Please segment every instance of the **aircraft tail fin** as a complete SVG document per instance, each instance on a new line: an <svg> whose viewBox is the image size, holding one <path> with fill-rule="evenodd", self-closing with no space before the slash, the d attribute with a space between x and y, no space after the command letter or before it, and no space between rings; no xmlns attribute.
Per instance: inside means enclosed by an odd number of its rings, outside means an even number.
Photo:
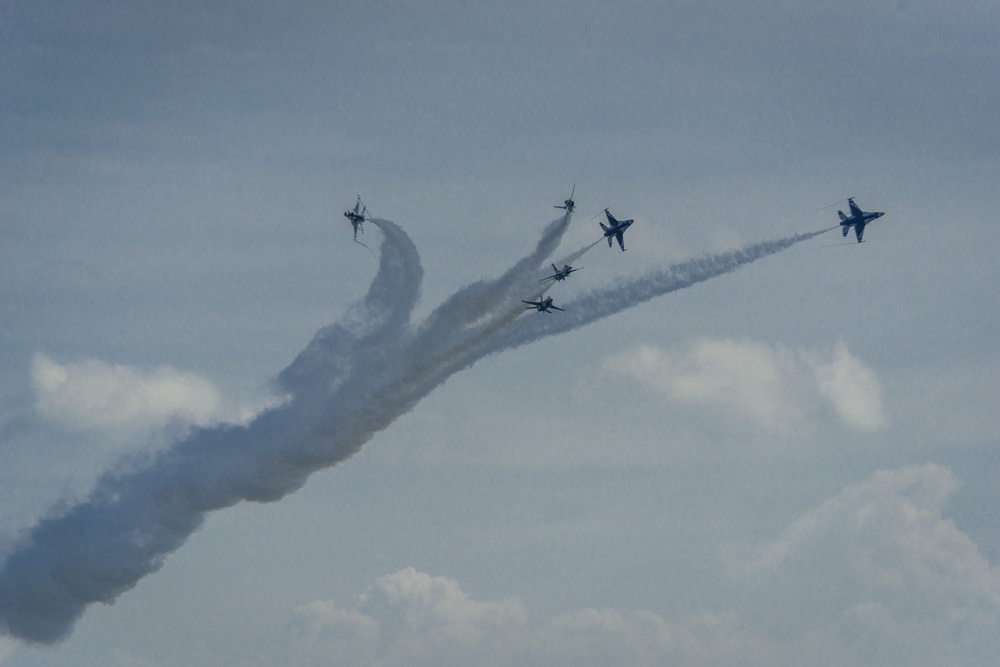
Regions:
<svg viewBox="0 0 1000 667"><path fill-rule="evenodd" d="M838 214L840 218L841 221L843 221L847 219L847 216L840 210L838 210Z"/></svg>

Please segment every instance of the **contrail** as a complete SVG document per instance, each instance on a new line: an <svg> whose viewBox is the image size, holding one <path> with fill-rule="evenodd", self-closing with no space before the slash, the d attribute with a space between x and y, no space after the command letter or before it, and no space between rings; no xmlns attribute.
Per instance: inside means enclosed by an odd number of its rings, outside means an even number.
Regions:
<svg viewBox="0 0 1000 667"><path fill-rule="evenodd" d="M378 271L365 297L335 323L321 329L310 343L276 379L277 388L288 400L263 412L247 425L196 429L186 438L126 470L104 474L86 500L36 524L8 555L0 568L0 632L31 642L51 644L67 637L89 604L109 603L161 566L164 559L201 526L207 513L244 501L273 502L301 488L310 474L347 460L367 442L450 377L485 356L585 325L660 295L727 273L829 230L803 234L685 262L581 297L556 317L525 317L521 299L540 296L545 290L537 284L538 270L557 248L572 218L568 213L548 224L535 248L498 279L475 282L452 295L417 326L410 319L418 300L423 273L416 247L402 229L387 220L371 220L384 233ZM596 243L567 256L573 262Z"/></svg>
<svg viewBox="0 0 1000 667"><path fill-rule="evenodd" d="M830 231L833 227L776 240L756 243L737 250L696 258L596 291L565 304L566 310L559 318L526 318L496 337L487 353L497 352L533 342L541 338L578 328L640 304L654 298L733 271L745 265Z"/></svg>

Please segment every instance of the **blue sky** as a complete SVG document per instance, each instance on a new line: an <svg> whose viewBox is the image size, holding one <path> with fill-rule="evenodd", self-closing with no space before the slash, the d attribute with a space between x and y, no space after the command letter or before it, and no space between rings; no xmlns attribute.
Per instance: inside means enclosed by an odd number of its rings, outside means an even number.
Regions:
<svg viewBox="0 0 1000 667"><path fill-rule="evenodd" d="M0 14L0 458L0 556L14 554L36 524L84 499L104 471L126 472L204 427L245 422L276 401L276 379L324 326L350 322L379 268L340 215L359 192L375 215L396 222L412 238L424 272L414 322L473 281L500 275L532 249L575 183L577 210L555 257L597 240L602 209L635 219L624 254L599 244L577 261L584 269L551 291L558 305L703 255L833 226L846 196L887 215L867 229L864 245L845 245L836 231L582 328L488 357L454 376L375 436L351 459L316 475L278 503L241 503L215 513L153 572L108 605L90 604L65 640L42 648L0 634L1 665L490 664L768 664L979 663L996 653L1000 608L997 472L996 218L1000 164L997 7L987 1L940 5L911 1L879 3L512 2L486 6L464 3L167 3L6 3ZM368 223L362 239L377 252L382 235ZM388 363L378 349L352 364Z"/></svg>

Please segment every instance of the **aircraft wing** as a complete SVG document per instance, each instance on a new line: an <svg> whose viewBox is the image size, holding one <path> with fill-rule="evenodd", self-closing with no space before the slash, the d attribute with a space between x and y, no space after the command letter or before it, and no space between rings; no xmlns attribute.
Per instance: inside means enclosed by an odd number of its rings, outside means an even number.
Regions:
<svg viewBox="0 0 1000 667"><path fill-rule="evenodd" d="M862 242L862 240L866 223L862 222L854 225L855 232L858 243Z"/></svg>
<svg viewBox="0 0 1000 667"><path fill-rule="evenodd" d="M848 202L852 216L856 216L861 217L862 213L861 209L856 205L853 199L849 199Z"/></svg>
<svg viewBox="0 0 1000 667"><path fill-rule="evenodd" d="M613 226L617 226L619 223L617 219L610 213L608 209L605 209L605 213L609 222Z"/></svg>
<svg viewBox="0 0 1000 667"><path fill-rule="evenodd" d="M623 231L619 231L618 233L617 231L616 238L618 243L622 251L624 251L625 250L623 242Z"/></svg>

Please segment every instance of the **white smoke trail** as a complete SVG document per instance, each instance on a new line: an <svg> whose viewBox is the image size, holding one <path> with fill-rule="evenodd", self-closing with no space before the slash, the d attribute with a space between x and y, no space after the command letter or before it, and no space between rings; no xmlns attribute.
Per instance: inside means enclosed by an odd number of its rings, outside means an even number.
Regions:
<svg viewBox="0 0 1000 667"><path fill-rule="evenodd" d="M566 256L560 260L555 264L571 265L591 249L600 243L603 239L599 239Z"/></svg>
<svg viewBox="0 0 1000 667"><path fill-rule="evenodd" d="M363 401L355 392L360 365L379 341L390 340L408 330L410 313L417 300L422 273L417 252L408 236L392 223L381 221L385 233L379 270L365 298L349 310L339 323L324 328L278 379L281 388L292 396L286 404L263 413L246 426L203 429L131 471L103 476L88 499L60 516L41 520L0 568L0 627L7 633L30 641L50 643L65 637L89 603L112 601L162 564L162 560L202 524L205 513L244 500L273 501L301 487L310 472L350 457L368 437L344 422L342 434L335 433L342 417Z"/></svg>
<svg viewBox="0 0 1000 667"><path fill-rule="evenodd" d="M548 225L535 249L497 280L476 282L450 297L416 328L409 320L419 297L422 270L416 249L404 231L387 220L372 221L384 232L379 270L366 296L339 321L320 330L303 352L278 377L278 385L290 400L263 413L247 425L195 430L189 437L131 469L102 477L88 499L62 514L41 520L8 556L0 569L0 631L27 641L51 644L67 636L89 604L112 601L152 572L202 524L206 513L244 500L269 503L297 490L311 473L341 463L450 376L484 356L580 326L662 294L725 273L820 233L802 235L688 262L582 298L557 317L522 318L524 297L542 295L537 280L539 266L557 249L571 218L568 214ZM569 255L573 262L593 245Z"/></svg>
<svg viewBox="0 0 1000 667"><path fill-rule="evenodd" d="M542 338L581 327L654 298L733 271L745 265L827 232L833 227L776 240L756 243L737 250L696 258L596 291L565 304L565 317L524 319L492 340L486 353L497 352L533 342Z"/></svg>

